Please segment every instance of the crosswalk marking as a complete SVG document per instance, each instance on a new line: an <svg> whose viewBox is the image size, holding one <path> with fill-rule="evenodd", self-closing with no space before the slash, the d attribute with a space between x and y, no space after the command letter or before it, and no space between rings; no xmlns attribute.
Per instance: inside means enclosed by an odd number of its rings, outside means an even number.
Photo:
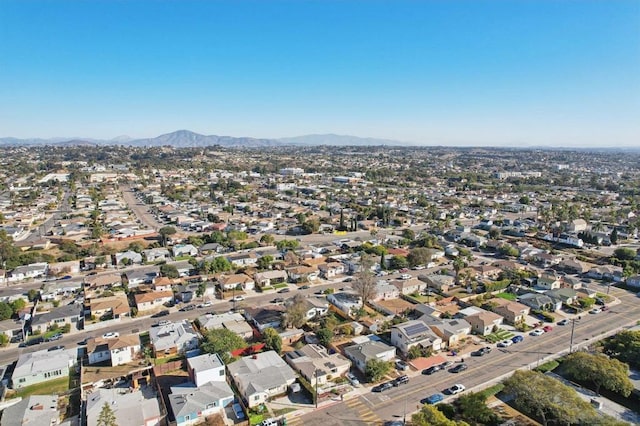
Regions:
<svg viewBox="0 0 640 426"><path fill-rule="evenodd" d="M375 413L359 398L348 399L345 403L348 407L354 410L357 414L359 418L368 423L381 423L382 419Z"/></svg>

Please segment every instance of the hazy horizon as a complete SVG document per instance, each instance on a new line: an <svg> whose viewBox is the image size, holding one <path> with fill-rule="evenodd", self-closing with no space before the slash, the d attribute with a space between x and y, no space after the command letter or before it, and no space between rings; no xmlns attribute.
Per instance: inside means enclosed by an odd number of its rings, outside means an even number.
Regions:
<svg viewBox="0 0 640 426"><path fill-rule="evenodd" d="M634 1L397 1L214 1L73 1L61 2L4 0L3 5L4 24L0 29L0 98L0 136L22 138L72 138L111 139L124 135L134 139L151 138L184 128L200 134L275 139L315 134L332 134L392 140L418 145L472 146L640 147L640 2Z"/></svg>

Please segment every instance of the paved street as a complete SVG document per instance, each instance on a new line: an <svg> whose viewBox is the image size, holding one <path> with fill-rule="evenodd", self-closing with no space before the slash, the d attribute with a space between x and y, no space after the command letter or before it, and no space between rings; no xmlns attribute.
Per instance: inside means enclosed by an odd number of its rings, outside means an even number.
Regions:
<svg viewBox="0 0 640 426"><path fill-rule="evenodd" d="M406 408L407 416L421 407L419 401L429 395L440 392L456 383L463 383L468 390L477 386L481 388L493 384L496 378L510 374L514 369L532 367L555 354L569 349L571 326L554 326L552 331L539 337L527 336L523 342L504 349L496 348L489 354L482 357L466 357L465 361L469 367L467 371L457 374L441 371L429 376L425 376L413 371L410 383L390 390L381 394L372 392L368 389L361 389L362 395L357 395L352 399L294 418L289 424L302 424L306 426L351 425L371 424L394 420L402 420ZM635 295L619 289L612 289L611 294L619 297L622 303L613 307L608 311L595 315L584 314L574 328L574 350L611 330L634 323L640 319L640 306Z"/></svg>

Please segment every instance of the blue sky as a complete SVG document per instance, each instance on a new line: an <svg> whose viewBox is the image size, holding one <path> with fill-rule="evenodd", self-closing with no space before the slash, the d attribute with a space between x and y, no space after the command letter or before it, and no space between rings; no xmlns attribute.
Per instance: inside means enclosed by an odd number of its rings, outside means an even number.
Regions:
<svg viewBox="0 0 640 426"><path fill-rule="evenodd" d="M183 128L206 134L263 137L281 137L317 133L333 133L394 139L427 145L566 146L640 146L640 1L593 1L546 0L481 1L377 1L373 0L209 1L62 1L0 0L0 136L33 137L74 136L110 138L125 134L134 137L151 137Z"/></svg>

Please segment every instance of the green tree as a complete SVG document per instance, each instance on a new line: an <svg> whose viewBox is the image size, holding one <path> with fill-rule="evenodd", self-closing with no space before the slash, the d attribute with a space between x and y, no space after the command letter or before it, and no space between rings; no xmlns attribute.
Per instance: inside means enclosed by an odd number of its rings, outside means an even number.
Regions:
<svg viewBox="0 0 640 426"><path fill-rule="evenodd" d="M468 426L467 422L450 420L434 405L425 404L421 407L420 411L412 415L411 420L411 424L415 426Z"/></svg>
<svg viewBox="0 0 640 426"><path fill-rule="evenodd" d="M615 245L616 244L618 243L618 232L616 228L614 228L610 235L610 239L611 243Z"/></svg>
<svg viewBox="0 0 640 426"><path fill-rule="evenodd" d="M634 387L628 376L629 374L629 369L627 365L614 358L610 358L602 354L593 355L585 352L575 352L567 356L563 364L563 369L574 378L577 380L594 383L596 393L598 393L601 387L621 394L626 397L629 396Z"/></svg>
<svg viewBox="0 0 640 426"><path fill-rule="evenodd" d="M307 319L306 314L306 304L304 296L301 294L297 294L293 299L292 303L289 304L286 309L285 320L287 326L298 328L302 327L306 323Z"/></svg>
<svg viewBox="0 0 640 426"><path fill-rule="evenodd" d="M606 340L604 344L604 352L609 355L635 368L640 368L640 331L631 331L625 330Z"/></svg>
<svg viewBox="0 0 640 426"><path fill-rule="evenodd" d="M10 339L6 334L2 333L0 333L0 346L3 347L7 346L9 344L10 340Z"/></svg>
<svg viewBox="0 0 640 426"><path fill-rule="evenodd" d="M234 332L228 329L222 328L208 331L205 336L205 341L201 346L203 351L207 353L217 353L226 365L232 361L230 353L231 352L237 349L245 348L247 344L244 339Z"/></svg>
<svg viewBox="0 0 640 426"><path fill-rule="evenodd" d="M481 393L472 393L474 392L462 395L455 401L455 405L462 418L471 424L486 425L493 425L499 423L499 417L487 406L486 401L487 397Z"/></svg>
<svg viewBox="0 0 640 426"><path fill-rule="evenodd" d="M201 297L205 294L206 290L207 287L206 282L200 282L196 290L196 297Z"/></svg>
<svg viewBox="0 0 640 426"><path fill-rule="evenodd" d="M381 379L391 371L393 367L391 362L378 359L371 359L366 362L365 368L365 374L367 378L370 382L376 382Z"/></svg>
<svg viewBox="0 0 640 426"><path fill-rule="evenodd" d="M280 354L282 350L282 339L278 332L274 328L268 327L263 332L263 340L265 344L265 349L274 351Z"/></svg>
<svg viewBox="0 0 640 426"><path fill-rule="evenodd" d="M28 299L30 302L34 302L35 300L39 298L40 294L38 290L34 289L30 289L27 294Z"/></svg>
<svg viewBox="0 0 640 426"><path fill-rule="evenodd" d="M261 237L260 241L262 244L267 245L273 245L274 241L274 239L273 235L269 234L265 234Z"/></svg>
<svg viewBox="0 0 640 426"><path fill-rule="evenodd" d="M13 238L7 234L5 230L0 230L0 268L6 268L10 269L14 268L20 264L16 262L20 251L14 244Z"/></svg>
<svg viewBox="0 0 640 426"><path fill-rule="evenodd" d="M631 260L635 259L636 253L633 249L625 247L619 247L621 248L617 248L614 252L614 256L619 259L624 260Z"/></svg>
<svg viewBox="0 0 640 426"><path fill-rule="evenodd" d="M269 255L265 255L260 257L257 261L257 265L259 269L269 269L269 268L271 264L274 260L273 256Z"/></svg>
<svg viewBox="0 0 640 426"><path fill-rule="evenodd" d="M324 327L325 328L321 328L316 332L316 336L317 336L319 341L323 346L328 347L330 344L332 340L334 335L332 331L328 328Z"/></svg>
<svg viewBox="0 0 640 426"><path fill-rule="evenodd" d="M538 372L518 370L504 382L505 386L503 391L507 394L513 396L516 407L527 414L538 418L545 425L550 423L557 424L591 424L598 414L590 404L579 397L576 391L557 380Z"/></svg>
<svg viewBox="0 0 640 426"><path fill-rule="evenodd" d="M176 229L172 226L164 226L158 231L161 237L161 240L162 246L166 246L167 241L170 236L176 234Z"/></svg>
<svg viewBox="0 0 640 426"><path fill-rule="evenodd" d="M24 299L20 298L22 299L17 299L10 303L12 310L13 314L17 314L20 311L26 307L26 303Z"/></svg>
<svg viewBox="0 0 640 426"><path fill-rule="evenodd" d="M414 231L408 228L407 228L402 231L402 238L410 241L414 241L416 236Z"/></svg>
<svg viewBox="0 0 640 426"><path fill-rule="evenodd" d="M115 414L108 402L105 402L99 414L97 421L97 426L117 426L118 424Z"/></svg>
<svg viewBox="0 0 640 426"><path fill-rule="evenodd" d="M8 303L4 302L0 302L0 320L5 320L11 318L13 314L13 310L11 306Z"/></svg>
<svg viewBox="0 0 640 426"><path fill-rule="evenodd" d="M160 272L162 276L174 279L179 277L179 273L177 269L174 265L164 264L160 266Z"/></svg>
<svg viewBox="0 0 640 426"><path fill-rule="evenodd" d="M407 257L408 264L412 267L420 265L425 265L431 261L433 253L433 250L428 248L420 247L418 248L412 249Z"/></svg>
<svg viewBox="0 0 640 426"><path fill-rule="evenodd" d="M405 268L409 266L409 263L406 257L397 255L394 255L389 261L389 267L392 269L401 269Z"/></svg>

